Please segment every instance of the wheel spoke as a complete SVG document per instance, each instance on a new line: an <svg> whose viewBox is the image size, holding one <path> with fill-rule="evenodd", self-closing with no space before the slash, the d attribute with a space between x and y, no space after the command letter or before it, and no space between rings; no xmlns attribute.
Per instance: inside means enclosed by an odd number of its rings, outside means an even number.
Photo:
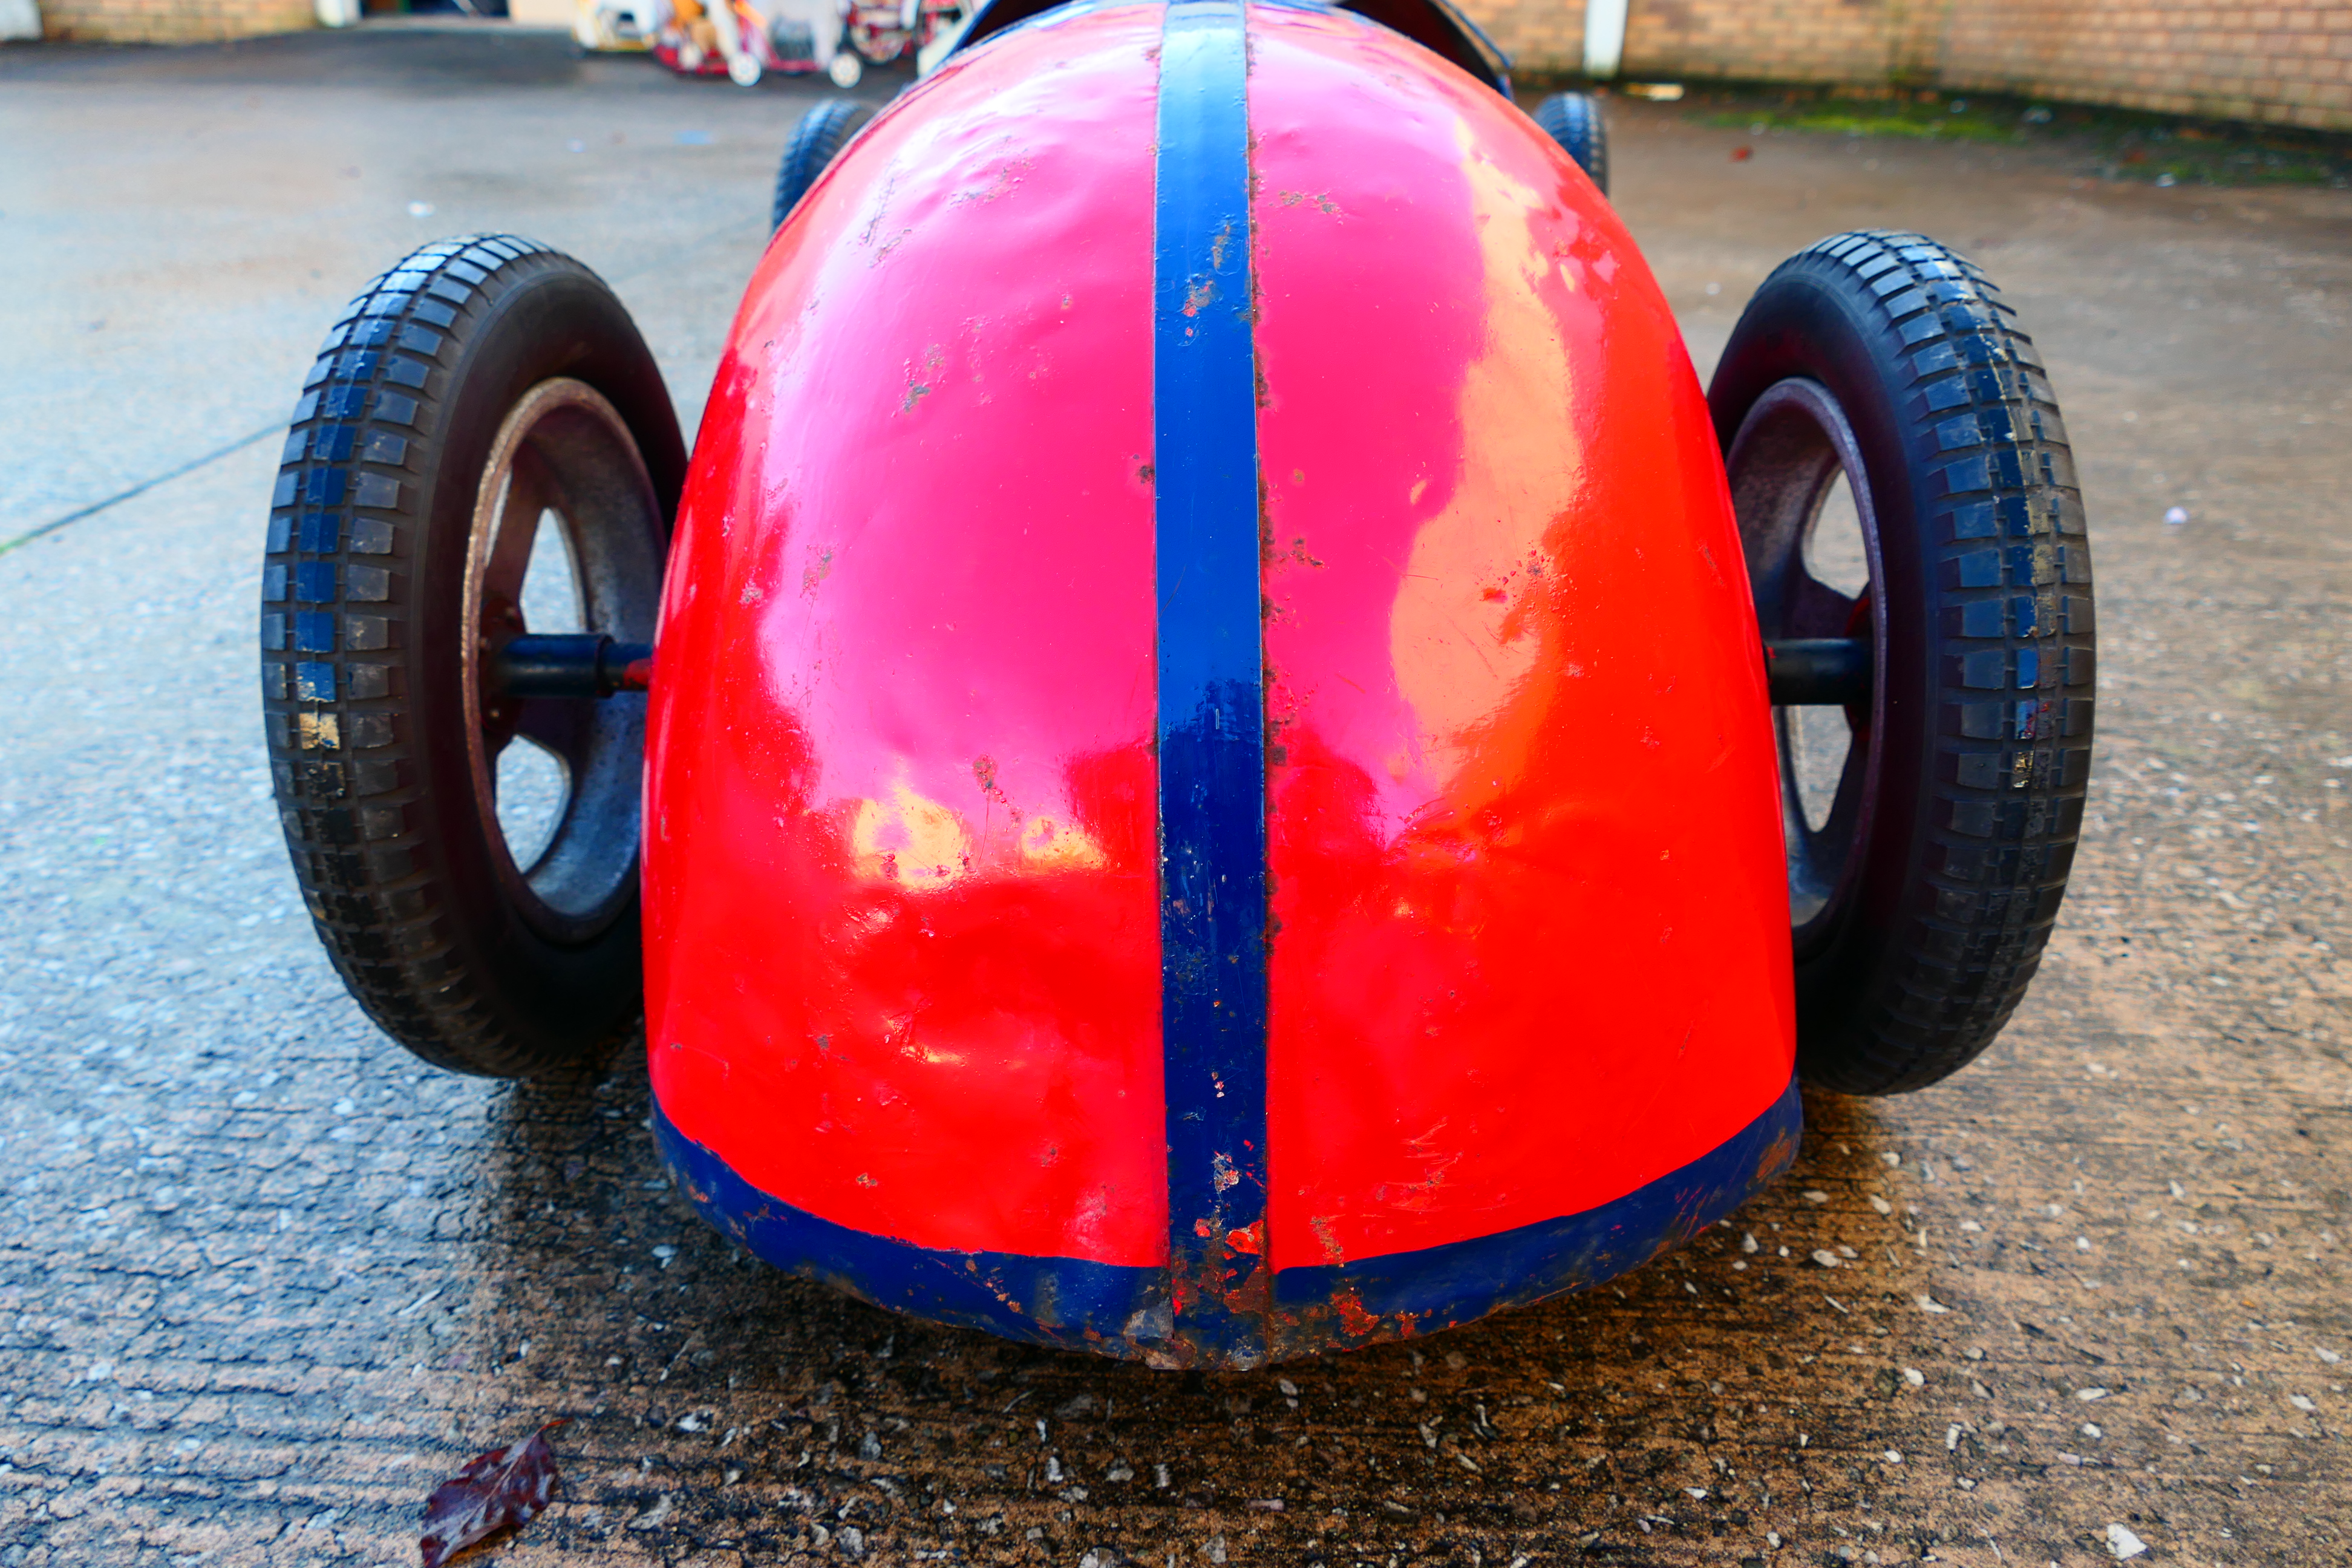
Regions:
<svg viewBox="0 0 2352 1568"><path fill-rule="evenodd" d="M595 713L593 700L573 699L535 698L521 700L515 734L551 754L563 766L569 778L578 779L584 770L593 738Z"/></svg>
<svg viewBox="0 0 2352 1568"><path fill-rule="evenodd" d="M1856 599L1816 580L1801 567L1792 573L1786 601L1786 636L1797 638L1847 637Z"/></svg>
<svg viewBox="0 0 2352 1568"><path fill-rule="evenodd" d="M552 477L532 444L525 441L514 450L506 493L501 499L495 525L496 531L481 583L484 603L514 606L519 611L540 521L553 497Z"/></svg>

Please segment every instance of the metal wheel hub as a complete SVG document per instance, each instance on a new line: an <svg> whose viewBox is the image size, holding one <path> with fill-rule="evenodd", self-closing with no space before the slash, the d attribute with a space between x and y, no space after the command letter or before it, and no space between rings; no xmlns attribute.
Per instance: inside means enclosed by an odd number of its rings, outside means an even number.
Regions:
<svg viewBox="0 0 2352 1568"><path fill-rule="evenodd" d="M1867 471L1851 426L1830 391L1810 379L1790 378L1769 388L1753 405L1732 443L1727 468L1762 636L1767 644L1833 638L1864 642L1873 666L1864 700L1843 707L1850 734L1829 806L1817 823L1809 819L1804 802L1805 746L1800 708L1775 707L1792 927L1800 960L1829 939L1847 909L1872 826L1880 758L1886 646L1883 563ZM1868 567L1868 587L1852 595L1818 580L1806 556L1827 499L1843 475L1854 501Z"/></svg>
<svg viewBox="0 0 2352 1568"><path fill-rule="evenodd" d="M548 940L572 944L591 939L615 919L632 889L638 847L645 705L643 696L540 695L506 679L508 648L555 640L530 637L524 610L524 582L542 522L559 531L586 641L650 644L658 607L663 521L646 465L623 419L601 394L577 379L553 378L533 386L499 426L478 492L469 540L463 622L476 644L461 665L475 804L504 890L527 922ZM562 769L564 796L553 828L527 864L520 864L499 822L498 781L499 754L517 740L539 748Z"/></svg>

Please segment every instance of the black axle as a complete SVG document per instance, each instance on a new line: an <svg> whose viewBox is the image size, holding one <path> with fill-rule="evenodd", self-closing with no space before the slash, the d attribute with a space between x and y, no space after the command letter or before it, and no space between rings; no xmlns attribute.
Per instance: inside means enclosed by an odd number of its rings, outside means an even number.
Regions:
<svg viewBox="0 0 2352 1568"><path fill-rule="evenodd" d="M1833 705L1860 706L1867 704L1872 695L1874 658L1874 644L1870 638L1804 638L1765 641L1768 689L1773 706Z"/></svg>
<svg viewBox="0 0 2352 1568"><path fill-rule="evenodd" d="M621 643L604 634L526 635L510 639L494 655L488 673L489 689L499 695L523 698L605 698L623 691L646 689L653 649L647 645ZM1769 694L1773 706L1858 706L1869 702L1873 685L1874 647L1868 638L1769 639L1765 644Z"/></svg>
<svg viewBox="0 0 2352 1568"><path fill-rule="evenodd" d="M490 690L497 695L521 698L603 699L625 691L647 689L653 649L649 645L622 643L602 633L566 635L524 635L511 638L493 654L487 675Z"/></svg>

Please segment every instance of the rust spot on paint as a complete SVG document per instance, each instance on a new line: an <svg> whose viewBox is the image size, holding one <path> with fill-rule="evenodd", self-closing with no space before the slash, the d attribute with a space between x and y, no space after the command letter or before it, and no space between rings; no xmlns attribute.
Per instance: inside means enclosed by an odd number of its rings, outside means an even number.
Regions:
<svg viewBox="0 0 2352 1568"><path fill-rule="evenodd" d="M1351 1288L1343 1288L1333 1295L1332 1307L1339 1319L1342 1328L1351 1339L1370 1339L1381 1326L1381 1318L1364 1308L1357 1292Z"/></svg>
<svg viewBox="0 0 2352 1568"><path fill-rule="evenodd" d="M1020 183L1021 176L1034 170L1034 160L1025 156L1008 158L997 166L994 177L984 189L961 191L950 198L950 206L955 206L971 203L990 203L1009 193Z"/></svg>
<svg viewBox="0 0 2352 1568"><path fill-rule="evenodd" d="M1758 1162L1756 1184L1759 1187L1778 1179L1794 1163L1799 1149L1801 1135L1801 1129L1792 1125L1780 1131L1763 1150Z"/></svg>
<svg viewBox="0 0 2352 1568"><path fill-rule="evenodd" d="M908 370L908 389L899 410L901 414L910 411L921 399L935 389L930 381L919 378L933 377L944 362L942 347L935 344L929 348L922 364L919 368L910 363Z"/></svg>
<svg viewBox="0 0 2352 1568"><path fill-rule="evenodd" d="M1322 192L1284 191L1278 194L1283 206L1296 206L1303 204L1311 205L1326 216L1343 216L1342 211L1328 194Z"/></svg>
<svg viewBox="0 0 2352 1568"><path fill-rule="evenodd" d="M804 570L802 585L803 595L812 594L817 585L829 575L834 559L834 550L828 546L822 550L814 564Z"/></svg>
<svg viewBox="0 0 2352 1568"><path fill-rule="evenodd" d="M1255 1262L1246 1266L1247 1273L1237 1287L1230 1289L1224 1297L1224 1306L1232 1313L1262 1318L1270 1315L1272 1304L1271 1292L1271 1269ZM1270 1330L1276 1326L1268 1324Z"/></svg>

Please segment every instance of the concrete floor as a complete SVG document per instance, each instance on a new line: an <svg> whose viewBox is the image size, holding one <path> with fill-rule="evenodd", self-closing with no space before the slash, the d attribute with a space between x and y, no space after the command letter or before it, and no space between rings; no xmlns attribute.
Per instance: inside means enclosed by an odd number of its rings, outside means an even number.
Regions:
<svg viewBox="0 0 2352 1568"><path fill-rule="evenodd" d="M691 421L762 232L776 151L805 93L676 81L642 61L574 63L548 37L372 32L208 50L0 53L0 542L164 474L184 471L0 558L0 1564L409 1563L421 1499L464 1458L560 1415L561 1498L500 1562L728 1563L835 1557L1085 1563L2102 1563L2120 1524L2159 1563L2320 1563L2352 1554L2352 1310L2347 1310L2352 710L2352 195L2110 185L2081 179L2064 155L1782 135L1703 127L1660 105L1617 109L1619 198L1707 365L1751 288L1792 248L1852 226L1912 226L1965 247L2010 289L2065 399L2097 542L2105 639L2099 764L2074 896L2032 998L1988 1056L1948 1086L1885 1102L1814 1099L1800 1169L1734 1224L1615 1286L1428 1341L1251 1376L1161 1375L898 1320L742 1261L668 1192L645 1132L646 1078L631 1058L603 1080L504 1087L424 1072L360 1017L305 929L268 801L248 640L267 489L280 421L335 304L415 242L509 227L564 246L606 273L640 318Z"/></svg>

